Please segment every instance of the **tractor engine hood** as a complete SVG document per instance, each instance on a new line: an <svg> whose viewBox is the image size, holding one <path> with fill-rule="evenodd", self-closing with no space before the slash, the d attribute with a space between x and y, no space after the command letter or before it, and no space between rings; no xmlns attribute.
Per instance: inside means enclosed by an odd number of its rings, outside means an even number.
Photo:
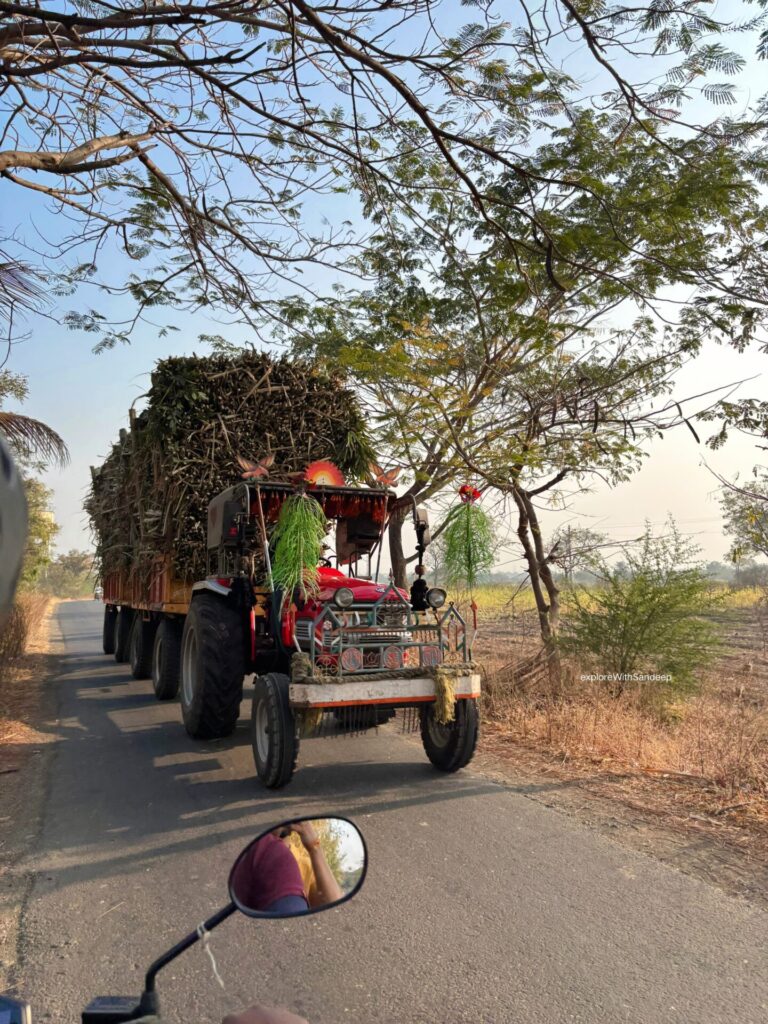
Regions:
<svg viewBox="0 0 768 1024"><path fill-rule="evenodd" d="M328 567L320 567L318 571L320 590L319 601L325 602L331 599L338 588L345 587L351 589L355 596L355 602L373 603L379 600L388 588L388 584L377 584L370 580L366 580L348 576L337 569ZM409 599L409 593L398 587L398 591L407 602Z"/></svg>

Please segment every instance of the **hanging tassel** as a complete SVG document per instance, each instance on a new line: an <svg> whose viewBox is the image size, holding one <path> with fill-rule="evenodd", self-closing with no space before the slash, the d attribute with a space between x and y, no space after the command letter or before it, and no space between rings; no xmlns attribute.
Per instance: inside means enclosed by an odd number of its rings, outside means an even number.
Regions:
<svg viewBox="0 0 768 1024"><path fill-rule="evenodd" d="M293 597L294 591L299 588L302 598L315 597L319 591L319 580L318 565L327 528L325 513L317 500L303 492L290 496L282 505L274 535L275 551L272 575L274 586L283 588L282 609Z"/></svg>
<svg viewBox="0 0 768 1024"><path fill-rule="evenodd" d="M453 722L455 718L455 673L446 666L436 666L434 670L435 690L435 701L433 709L434 720L439 724L447 725Z"/></svg>
<svg viewBox="0 0 768 1024"><path fill-rule="evenodd" d="M487 514L477 503L481 492L468 484L459 489L460 504L449 511L443 532L445 548L444 557L447 583L452 586L464 585L472 592L482 574L490 570L493 564L495 541L493 525Z"/></svg>

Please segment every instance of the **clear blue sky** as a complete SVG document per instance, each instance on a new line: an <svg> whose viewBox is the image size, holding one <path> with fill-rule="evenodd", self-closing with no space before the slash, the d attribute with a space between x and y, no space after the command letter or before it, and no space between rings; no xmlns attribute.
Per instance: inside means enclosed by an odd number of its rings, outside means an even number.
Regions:
<svg viewBox="0 0 768 1024"><path fill-rule="evenodd" d="M196 340L201 333L222 333L234 340L247 338L243 328L227 330L200 315L172 318L181 331L161 340L152 328L139 327L131 344L95 357L92 336L71 331L41 316L30 320L31 338L14 348L8 367L29 377L30 397L23 411L48 422L63 435L72 453L72 465L65 470L46 473L46 482L54 489L56 518L62 528L56 546L61 550L90 547L82 501L89 483L89 466L100 462L121 426L127 425L127 408L146 389L153 362L166 356L205 351ZM685 427L656 444L646 467L629 483L613 489L601 484L593 492L573 499L569 513L546 512L544 523L547 530L567 521L603 530L618 539L636 536L646 518L661 525L669 512L702 545L705 558L721 558L728 545L722 534L719 508L713 497L717 484L702 463L703 457L723 475L746 474L762 455L747 438L736 438L715 454L697 446ZM730 351L710 350L680 375L678 398L745 377L758 377L743 387L743 395L765 395L766 357L753 352L740 356ZM32 218L41 230L53 229L52 215L8 184L0 182L0 195L7 231L13 230L10 213L22 224ZM767 65L754 64L742 81L741 104L761 93ZM62 300L64 310L92 304L92 295ZM520 567L516 550L511 549L500 556L512 568ZM327 288L329 277L325 274L314 283ZM746 40L735 40L735 47L746 52Z"/></svg>

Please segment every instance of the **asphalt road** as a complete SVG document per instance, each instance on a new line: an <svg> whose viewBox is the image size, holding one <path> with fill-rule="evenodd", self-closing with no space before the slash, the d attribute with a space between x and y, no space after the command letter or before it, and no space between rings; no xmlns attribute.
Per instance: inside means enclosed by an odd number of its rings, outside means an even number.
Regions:
<svg viewBox="0 0 768 1024"><path fill-rule="evenodd" d="M255 833L276 820L302 813L341 812L359 822L370 848L369 876L363 891L345 906L307 919L275 922L230 918L213 934L210 946L227 989L219 988L204 950L196 946L158 977L164 1018L175 1024L212 1024L236 1006L256 1001L289 1006L316 1024L487 1024L563 1022L668 1024L763 1023L768 1019L768 915L598 835L517 792L466 770L452 777L434 772L417 743L385 730L369 737L305 741L293 784L279 792L266 791L255 781L247 725L248 700L235 736L210 744L194 743L184 732L177 703L157 704L148 682L134 682L126 669L100 653L101 609L95 602L64 603L58 613L63 636L57 731L62 737L52 761L44 822L35 853L23 867L36 873L22 926L22 978L37 1021L73 1022L93 994L140 992L143 971L153 958L225 902L227 872L237 852Z"/></svg>

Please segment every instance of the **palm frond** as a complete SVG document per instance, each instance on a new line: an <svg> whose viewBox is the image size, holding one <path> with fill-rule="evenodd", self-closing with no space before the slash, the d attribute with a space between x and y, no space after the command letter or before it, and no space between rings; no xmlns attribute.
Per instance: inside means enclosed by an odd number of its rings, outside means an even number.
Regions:
<svg viewBox="0 0 768 1024"><path fill-rule="evenodd" d="M0 318L6 322L10 320L15 305L19 305L28 309L34 308L40 296L40 288L36 280L37 276L29 266L18 261L12 260L0 261Z"/></svg>
<svg viewBox="0 0 768 1024"><path fill-rule="evenodd" d="M44 461L57 464L62 467L67 465L70 460L68 448L59 434L49 426L36 419L13 412L0 410L0 429L12 444L16 446L25 454L40 456Z"/></svg>

